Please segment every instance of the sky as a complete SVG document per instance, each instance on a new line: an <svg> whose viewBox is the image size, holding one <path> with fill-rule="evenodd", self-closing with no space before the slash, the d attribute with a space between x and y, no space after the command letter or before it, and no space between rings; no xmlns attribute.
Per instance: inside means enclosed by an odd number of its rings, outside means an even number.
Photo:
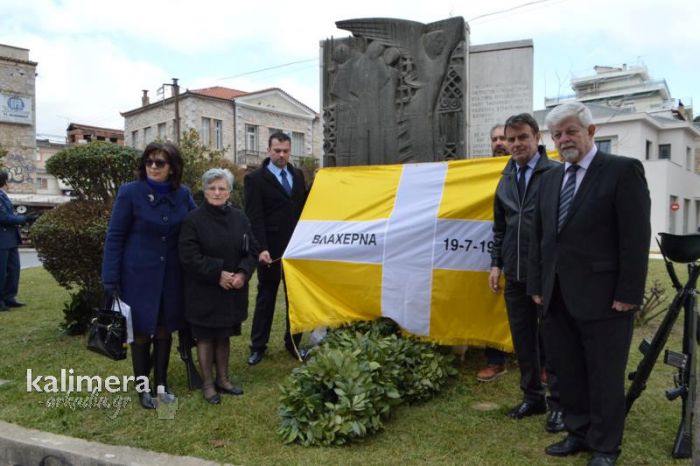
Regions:
<svg viewBox="0 0 700 466"><path fill-rule="evenodd" d="M427 23L460 15L469 23L471 45L532 38L534 48L533 107L543 109L545 97L571 94L570 78L591 75L595 65L646 64L652 79L665 79L674 98L679 98L687 105L693 102L700 114L700 1L694 0L503 0L499 3L440 0L364 0L311 2L268 0L262 3L218 0L0 0L0 43L29 49L30 60L38 62L36 85L37 133L64 136L69 122L123 129L121 113L141 106L141 89L148 89L153 102L158 88L178 77L182 90L222 85L249 92L270 87L281 88L315 110L319 111L319 41L332 37L346 37L351 33L335 28L335 20L369 17L392 17Z"/></svg>

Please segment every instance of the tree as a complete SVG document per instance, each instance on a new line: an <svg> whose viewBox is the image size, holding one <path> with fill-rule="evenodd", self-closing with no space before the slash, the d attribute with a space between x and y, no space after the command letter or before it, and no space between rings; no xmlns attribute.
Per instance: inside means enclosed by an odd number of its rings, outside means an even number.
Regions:
<svg viewBox="0 0 700 466"><path fill-rule="evenodd" d="M203 189L201 177L209 168L222 168L230 170L234 176L235 180L230 199L235 206L242 208L243 204L243 192L242 187L245 170L236 165L225 157L226 149L216 150L202 145L197 131L192 128L183 133L180 144L180 149L184 164L182 183L190 188L196 201L200 204L203 200Z"/></svg>
<svg viewBox="0 0 700 466"><path fill-rule="evenodd" d="M139 153L135 149L104 142L93 142L86 145L72 146L59 152L46 162L47 171L70 185L78 198L43 214L30 230L33 242L45 267L62 287L75 292L64 309L65 319L63 326L68 334L84 333L93 308L100 304L101 292L100 272L105 236L113 201L120 185L133 179L137 165Z"/></svg>

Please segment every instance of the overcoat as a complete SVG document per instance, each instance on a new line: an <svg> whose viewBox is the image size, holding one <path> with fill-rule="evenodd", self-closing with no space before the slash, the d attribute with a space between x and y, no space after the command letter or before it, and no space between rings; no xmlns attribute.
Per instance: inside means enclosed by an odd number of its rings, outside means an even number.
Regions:
<svg viewBox="0 0 700 466"><path fill-rule="evenodd" d="M10 199L4 192L0 192L0 249L7 249L16 248L21 242L19 226L27 222L27 218L23 215L15 215L14 208Z"/></svg>
<svg viewBox="0 0 700 466"><path fill-rule="evenodd" d="M252 232L249 220L241 210L230 206L215 207L205 201L203 205L189 213L182 224L179 240L179 255L183 267L185 287L185 317L188 322L199 327L218 328L231 327L241 323L247 318L248 300L248 280L252 275L257 264L257 247L252 238ZM219 286L221 271L234 272L244 272L247 278L246 283L243 288L236 290L225 290Z"/></svg>
<svg viewBox="0 0 700 466"><path fill-rule="evenodd" d="M163 311L162 324L170 331L181 329L184 323L183 290L182 272L177 249L181 223L189 211L196 207L188 188L182 186L166 194L159 194L144 181L134 181L121 186L114 204L105 242L102 271L102 279L105 289L118 288L122 299L132 308L134 333L153 335L157 327L159 309Z"/></svg>

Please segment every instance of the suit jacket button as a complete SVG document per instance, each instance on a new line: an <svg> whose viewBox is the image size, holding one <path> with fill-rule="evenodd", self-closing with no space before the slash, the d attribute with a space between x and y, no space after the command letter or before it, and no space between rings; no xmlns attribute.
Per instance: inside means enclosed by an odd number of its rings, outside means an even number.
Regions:
<svg viewBox="0 0 700 466"><path fill-rule="evenodd" d="M168 218L167 216L163 216L163 218L162 218L164 222L168 222Z"/></svg>
<svg viewBox="0 0 700 466"><path fill-rule="evenodd" d="M165 261L165 260L164 256L161 256L160 259L161 261Z"/></svg>
<svg viewBox="0 0 700 466"><path fill-rule="evenodd" d="M161 237L162 242L166 242L166 237L164 236Z"/></svg>

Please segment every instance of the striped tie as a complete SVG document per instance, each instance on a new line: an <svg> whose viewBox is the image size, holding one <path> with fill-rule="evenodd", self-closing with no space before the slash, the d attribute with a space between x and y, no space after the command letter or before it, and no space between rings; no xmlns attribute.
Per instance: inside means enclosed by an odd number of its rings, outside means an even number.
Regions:
<svg viewBox="0 0 700 466"><path fill-rule="evenodd" d="M567 170L568 177L560 196L558 223L558 230L560 232L567 218L572 201L574 196L576 184L576 172L580 167L575 164L571 164Z"/></svg>

